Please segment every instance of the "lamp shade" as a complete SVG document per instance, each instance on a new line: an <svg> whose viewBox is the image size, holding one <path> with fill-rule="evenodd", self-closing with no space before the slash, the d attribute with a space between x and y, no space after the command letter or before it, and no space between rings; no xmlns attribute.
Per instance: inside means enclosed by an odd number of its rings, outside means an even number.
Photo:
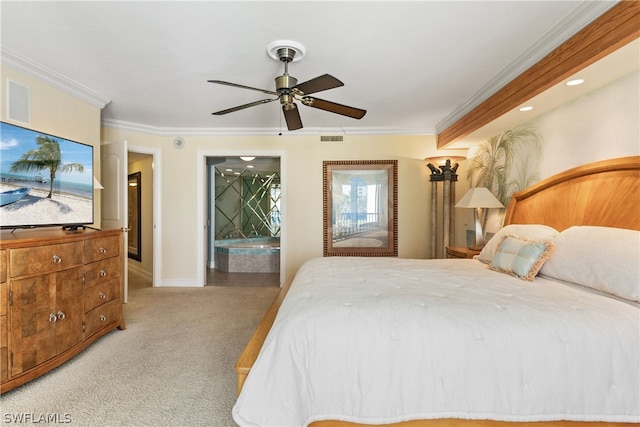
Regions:
<svg viewBox="0 0 640 427"><path fill-rule="evenodd" d="M476 187L474 188L470 188L455 206L458 208L504 208L503 204L485 187Z"/></svg>

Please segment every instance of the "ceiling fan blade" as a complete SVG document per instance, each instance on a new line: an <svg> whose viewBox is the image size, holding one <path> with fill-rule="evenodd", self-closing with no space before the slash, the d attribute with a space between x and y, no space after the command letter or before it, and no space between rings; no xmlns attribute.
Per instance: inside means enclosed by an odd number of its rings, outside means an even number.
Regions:
<svg viewBox="0 0 640 427"><path fill-rule="evenodd" d="M305 105L327 111L338 114L357 119L361 119L366 114L366 110L361 109L340 104L312 97L303 97L302 101Z"/></svg>
<svg viewBox="0 0 640 427"><path fill-rule="evenodd" d="M282 108L287 126L288 130L295 130L300 129L303 127L299 111L295 103L291 103L291 107L287 108L284 104Z"/></svg>
<svg viewBox="0 0 640 427"><path fill-rule="evenodd" d="M325 74L312 79L294 86L294 88L299 90L306 95L342 86L345 84L329 74Z"/></svg>
<svg viewBox="0 0 640 427"><path fill-rule="evenodd" d="M278 98L274 98L272 99L265 99L245 104L227 109L219 111L212 113L214 115L222 115L255 106L262 104L271 102L280 99Z"/></svg>
<svg viewBox="0 0 640 427"><path fill-rule="evenodd" d="M235 87L252 90L259 91L268 94L274 95L278 95L278 93L274 91L267 90L243 85L224 81L218 80L207 80L208 82L218 84L230 86Z"/></svg>

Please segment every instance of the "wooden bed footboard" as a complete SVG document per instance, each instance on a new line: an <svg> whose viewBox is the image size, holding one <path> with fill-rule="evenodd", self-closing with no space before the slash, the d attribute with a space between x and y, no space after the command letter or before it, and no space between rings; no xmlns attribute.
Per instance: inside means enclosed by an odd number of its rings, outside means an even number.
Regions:
<svg viewBox="0 0 640 427"><path fill-rule="evenodd" d="M292 278L285 283L285 284L268 310L237 361L235 367L237 375L237 390L239 394L251 368L255 362L262 346L273 324L280 306L291 284Z"/></svg>

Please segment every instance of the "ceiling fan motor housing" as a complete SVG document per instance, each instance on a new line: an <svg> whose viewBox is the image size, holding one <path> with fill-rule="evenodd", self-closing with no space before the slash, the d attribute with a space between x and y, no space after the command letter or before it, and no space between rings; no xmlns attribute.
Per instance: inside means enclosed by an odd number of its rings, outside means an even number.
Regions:
<svg viewBox="0 0 640 427"><path fill-rule="evenodd" d="M275 78L276 87L276 91L279 93L283 92L287 92L297 84L297 79L287 74L285 74Z"/></svg>

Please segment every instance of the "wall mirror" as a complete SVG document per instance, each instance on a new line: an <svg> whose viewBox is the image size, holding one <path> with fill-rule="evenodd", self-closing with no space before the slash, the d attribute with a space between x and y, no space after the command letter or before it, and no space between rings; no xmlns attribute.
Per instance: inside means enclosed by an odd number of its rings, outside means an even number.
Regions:
<svg viewBox="0 0 640 427"><path fill-rule="evenodd" d="M397 160L372 160L368 161L323 161L323 220L324 256L397 256Z"/></svg>
<svg viewBox="0 0 640 427"><path fill-rule="evenodd" d="M128 257L141 262L141 210L140 206L141 202L141 172L136 172L128 175L128 184L127 188L128 194Z"/></svg>

